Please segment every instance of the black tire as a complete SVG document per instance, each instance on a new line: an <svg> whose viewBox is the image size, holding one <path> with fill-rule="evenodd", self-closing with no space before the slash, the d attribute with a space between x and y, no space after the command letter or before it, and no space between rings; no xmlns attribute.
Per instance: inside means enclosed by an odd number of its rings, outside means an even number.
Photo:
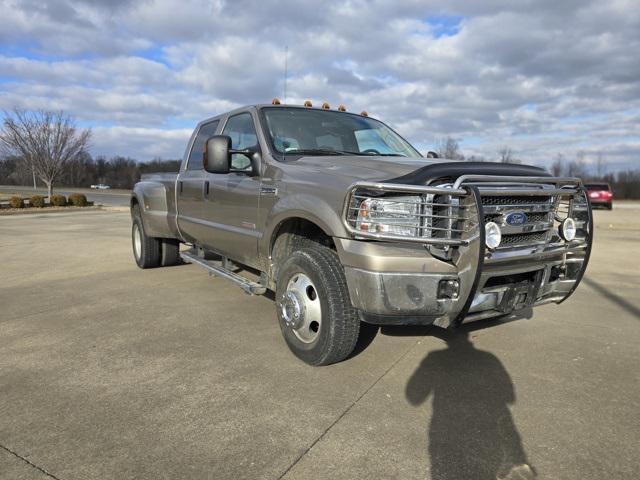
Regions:
<svg viewBox="0 0 640 480"><path fill-rule="evenodd" d="M309 242L303 249L296 251L287 259L279 270L276 291L276 305L278 318L282 333L289 348L295 355L307 364L315 366L327 365L341 361L348 357L355 348L359 336L360 321L356 310L351 304L343 268L336 253L328 247ZM294 328L293 322L287 324L287 294L291 292L288 285L300 278L300 274L312 283L311 295L302 301L319 301L321 322L320 320L314 339L305 341L300 338L300 332ZM305 306L302 311L309 312ZM305 292L309 293L308 286Z"/></svg>
<svg viewBox="0 0 640 480"><path fill-rule="evenodd" d="M612 203L608 203L610 204L607 204L606 208L609 210L612 210L613 206Z"/></svg>
<svg viewBox="0 0 640 480"><path fill-rule="evenodd" d="M182 263L179 253L179 249L180 245L179 241L174 239L161 239L161 256L160 265L163 267L178 265Z"/></svg>
<svg viewBox="0 0 640 480"><path fill-rule="evenodd" d="M140 213L139 206L133 206L132 217L132 243L134 258L138 266L143 269L150 268L154 268L160 266L161 254L161 243L159 239L152 237L146 235Z"/></svg>

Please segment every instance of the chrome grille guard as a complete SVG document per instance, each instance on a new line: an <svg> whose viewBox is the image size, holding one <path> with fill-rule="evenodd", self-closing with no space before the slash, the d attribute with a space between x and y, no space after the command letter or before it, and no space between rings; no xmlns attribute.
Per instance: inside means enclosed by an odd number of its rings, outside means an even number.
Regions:
<svg viewBox="0 0 640 480"><path fill-rule="evenodd" d="M459 305L450 312L433 323L442 326L455 327L461 324L467 315L476 293L481 291L483 271L487 275L485 263L494 259L489 258L485 248L484 229L485 214L482 203L482 196L548 196L554 199L553 212L554 217L561 210L568 215L578 216L582 237L561 245L549 243L549 237L529 260L544 263L549 255L561 255L564 263L576 265L578 269L571 278L566 280L560 290L540 294L534 305L552 302L559 303L565 300L574 292L581 280L587 267L593 239L593 221L591 207L584 186L579 178L476 175L461 175L454 182L443 185L409 185L397 183L373 182L356 182L350 187L344 204L343 221L348 232L356 239L419 243L425 245L431 253L440 258L452 262L458 268L461 288ZM451 227L438 237L406 237L380 232L363 231L355 228L360 199L367 196L382 197L388 193L418 194L423 196L422 207L445 208L447 213L444 217ZM507 256L502 260L509 262L511 258ZM546 276L542 283L550 281ZM437 254L444 251L444 256Z"/></svg>

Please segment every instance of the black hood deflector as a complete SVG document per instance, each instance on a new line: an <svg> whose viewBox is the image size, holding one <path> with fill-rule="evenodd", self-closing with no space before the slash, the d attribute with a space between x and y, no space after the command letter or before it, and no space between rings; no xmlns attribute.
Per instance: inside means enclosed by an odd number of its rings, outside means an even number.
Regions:
<svg viewBox="0 0 640 480"><path fill-rule="evenodd" d="M432 183L438 180L448 180L452 181L463 175L484 175L507 176L525 176L548 177L552 176L543 168L531 166L514 164L507 164L491 162L443 162L422 167L408 174L388 180L385 182L412 185L423 185Z"/></svg>

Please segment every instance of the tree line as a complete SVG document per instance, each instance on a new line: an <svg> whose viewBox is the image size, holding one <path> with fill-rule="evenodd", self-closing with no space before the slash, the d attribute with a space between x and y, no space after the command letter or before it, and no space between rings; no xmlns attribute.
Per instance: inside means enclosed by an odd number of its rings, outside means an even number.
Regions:
<svg viewBox="0 0 640 480"><path fill-rule="evenodd" d="M73 118L61 111L29 111L17 108L10 112L5 111L0 130L0 184L17 185L36 185L38 181L47 187L48 197L51 198L54 186L81 187L88 187L94 184L107 184L114 188L131 189L144 173L155 172L177 171L180 163L178 160L165 160L157 159L147 163L141 163L129 157L115 156L108 159L102 157L92 158L88 151L91 134L91 129L78 129Z"/></svg>
<svg viewBox="0 0 640 480"><path fill-rule="evenodd" d="M68 162L56 179L55 187L82 187L86 188L96 184L106 184L113 188L131 189L136 182L140 180L141 174L159 172L178 172L181 160L169 160L157 159L147 162L141 162L130 157L114 156L109 158L101 157L93 158L88 152L83 152L83 154ZM33 185L33 172L28 162L17 156L7 156L0 159L0 185ZM47 185L36 177L37 185Z"/></svg>

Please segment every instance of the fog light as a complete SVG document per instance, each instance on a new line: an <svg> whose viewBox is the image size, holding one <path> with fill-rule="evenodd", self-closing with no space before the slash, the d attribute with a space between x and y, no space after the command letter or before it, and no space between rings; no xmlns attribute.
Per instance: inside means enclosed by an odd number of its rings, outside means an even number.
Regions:
<svg viewBox="0 0 640 480"><path fill-rule="evenodd" d="M559 233L562 239L566 241L571 241L575 239L576 233L576 224L573 218L567 217L569 218L564 219L560 225L559 229Z"/></svg>
<svg viewBox="0 0 640 480"><path fill-rule="evenodd" d="M492 250L497 248L501 242L501 231L499 226L494 222L487 222L485 225L485 243L487 247Z"/></svg>
<svg viewBox="0 0 640 480"><path fill-rule="evenodd" d="M441 299L447 298L448 299L457 299L459 295L459 284L458 280L440 280L438 288L438 298Z"/></svg>

